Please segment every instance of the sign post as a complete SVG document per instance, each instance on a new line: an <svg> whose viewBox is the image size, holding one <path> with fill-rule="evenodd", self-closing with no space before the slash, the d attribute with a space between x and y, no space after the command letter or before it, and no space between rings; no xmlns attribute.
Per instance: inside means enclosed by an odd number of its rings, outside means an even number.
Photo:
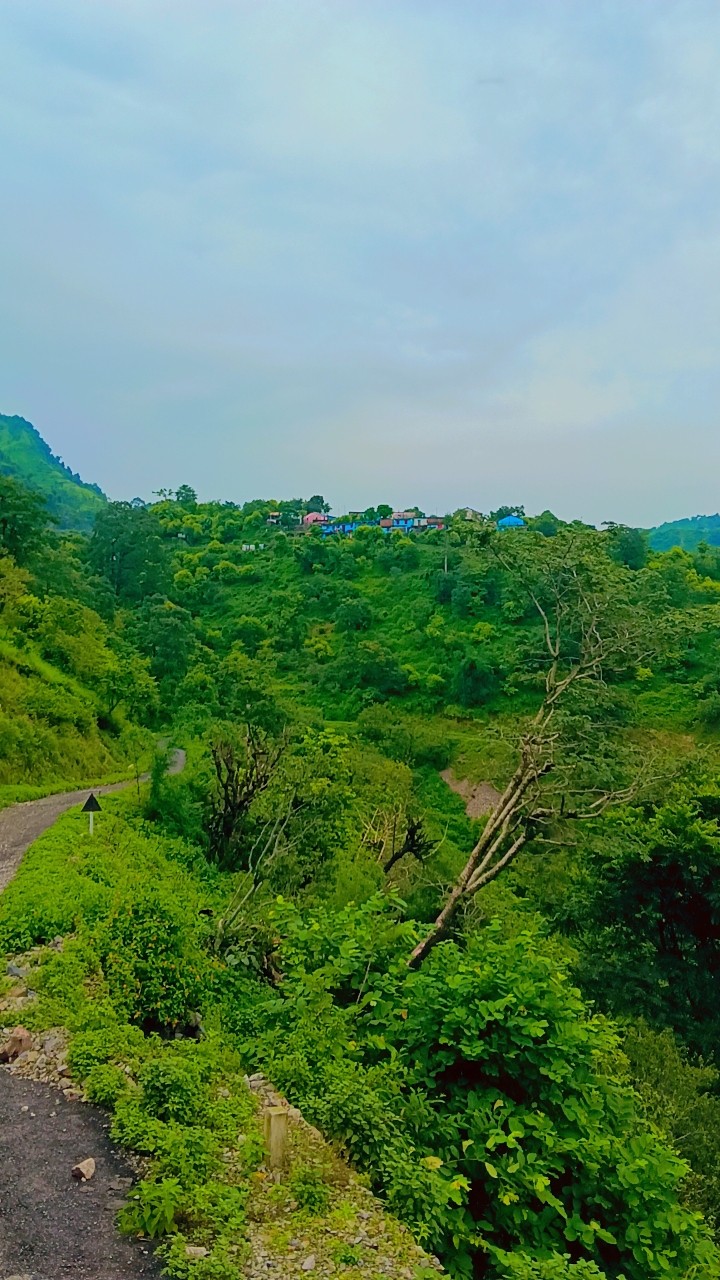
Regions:
<svg viewBox="0 0 720 1280"><path fill-rule="evenodd" d="M94 832L94 814L101 811L101 806L93 792L88 797L83 807L82 812L88 813L89 817L89 833L91 837Z"/></svg>

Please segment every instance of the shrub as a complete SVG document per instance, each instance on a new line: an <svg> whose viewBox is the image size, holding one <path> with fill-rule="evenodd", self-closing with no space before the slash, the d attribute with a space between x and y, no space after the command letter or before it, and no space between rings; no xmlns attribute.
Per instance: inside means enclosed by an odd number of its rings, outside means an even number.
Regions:
<svg viewBox="0 0 720 1280"><path fill-rule="evenodd" d="M304 1166L294 1170L289 1180L289 1190L301 1209L305 1209L312 1214L321 1214L327 1210L329 1202L329 1189L320 1171L314 1168Z"/></svg>
<svg viewBox="0 0 720 1280"><path fill-rule="evenodd" d="M130 1193L129 1202L121 1212L120 1219L122 1228L131 1233L139 1233L153 1238L171 1232L175 1225L176 1216L183 1198L183 1190L177 1179L165 1179L158 1182L144 1180L138 1183L134 1190Z"/></svg>
<svg viewBox="0 0 720 1280"><path fill-rule="evenodd" d="M162 1026L176 1025L186 1020L189 1014L201 1006L203 993L203 971L206 965L193 937L197 926L186 919L183 909L167 892L149 885L134 886L117 894L109 914L96 931L96 942L113 1003L131 1022Z"/></svg>
<svg viewBox="0 0 720 1280"><path fill-rule="evenodd" d="M143 1105L148 1113L164 1121L177 1121L184 1124L192 1124L199 1118L206 1103L200 1072L197 1062L164 1054L160 1057L152 1059L144 1065L140 1074L140 1081L142 1088Z"/></svg>
<svg viewBox="0 0 720 1280"><path fill-rule="evenodd" d="M340 1139L397 1211L459 1277L470 1273L477 1250L484 1251L492 1280L589 1280L593 1276L652 1280L718 1276L718 1258L698 1216L684 1210L677 1197L688 1167L662 1143L638 1113L633 1094L614 1078L618 1041L610 1024L589 1014L564 973L555 949L527 932L505 939L499 924L487 927L462 950L454 943L442 943L418 972L408 971L404 962L409 940L400 926L394 937L378 901L337 914L318 913L312 921L287 911L277 922L288 940L278 954L286 1002L268 1003L252 1034L265 1022L263 1054L271 1073L312 1120Z"/></svg>
<svg viewBox="0 0 720 1280"><path fill-rule="evenodd" d="M84 1082L85 1092L90 1101L109 1108L113 1107L128 1090L128 1079L126 1075L120 1068L108 1063L95 1065L88 1074Z"/></svg>
<svg viewBox="0 0 720 1280"><path fill-rule="evenodd" d="M176 1178L186 1189L205 1182L218 1165L220 1153L220 1145L212 1133L199 1126L168 1124L159 1130L154 1155L154 1169L159 1176Z"/></svg>

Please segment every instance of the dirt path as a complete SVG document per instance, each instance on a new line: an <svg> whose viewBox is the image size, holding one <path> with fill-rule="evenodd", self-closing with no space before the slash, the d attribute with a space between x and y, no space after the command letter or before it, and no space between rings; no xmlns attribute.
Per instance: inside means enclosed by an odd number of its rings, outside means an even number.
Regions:
<svg viewBox="0 0 720 1280"><path fill-rule="evenodd" d="M108 1118L94 1107L66 1100L56 1088L13 1075L0 1068L0 1278L6 1280L140 1280L161 1275L146 1245L118 1234L114 1218L127 1193L133 1172L112 1148L107 1135ZM94 1178L84 1184L71 1177L72 1166L90 1156L97 1162Z"/></svg>
<svg viewBox="0 0 720 1280"><path fill-rule="evenodd" d="M446 768L440 775L450 788L466 801L465 807L467 816L471 818L479 818L491 812L500 796L500 792L489 782L483 782L475 784L466 779L458 779L451 768Z"/></svg>
<svg viewBox="0 0 720 1280"><path fill-rule="evenodd" d="M95 1108L65 1098L57 1087L26 1079L0 1067L0 1280L140 1280L161 1275L148 1249L118 1233L114 1221L132 1180L132 1171L109 1143L107 1117ZM0 892L14 875L27 849L64 811L86 800L89 794L104 795L135 785L130 781L49 796L0 811ZM72 1167L90 1156L97 1162L94 1177L84 1185L71 1177ZM185 766L185 751L174 751L168 772L179 773Z"/></svg>
<svg viewBox="0 0 720 1280"><path fill-rule="evenodd" d="M91 793L100 796L123 790L135 784L134 780L48 796L41 799L11 806L0 812L0 893L4 889L16 872L24 854L32 843L67 810L75 805L84 803ZM168 772L172 774L181 772L185 765L185 751L174 750ZM143 775L141 781L146 781L149 775Z"/></svg>

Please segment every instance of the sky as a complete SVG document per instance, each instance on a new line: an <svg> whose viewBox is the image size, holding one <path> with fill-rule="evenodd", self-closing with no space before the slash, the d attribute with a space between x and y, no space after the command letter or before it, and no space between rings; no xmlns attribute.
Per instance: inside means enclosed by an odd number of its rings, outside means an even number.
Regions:
<svg viewBox="0 0 720 1280"><path fill-rule="evenodd" d="M295 497L322 491L337 512L386 501L441 512L467 504L486 511L507 502L572 517L647 525L720 507L720 5L712 0L176 0L0 0L0 290L0 412L28 417L69 465L119 499L190 482L203 498Z"/></svg>

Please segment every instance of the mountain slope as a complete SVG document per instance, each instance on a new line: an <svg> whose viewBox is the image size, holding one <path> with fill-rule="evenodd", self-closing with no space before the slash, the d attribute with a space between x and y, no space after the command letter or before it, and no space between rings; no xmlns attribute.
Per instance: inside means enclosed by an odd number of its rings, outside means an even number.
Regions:
<svg viewBox="0 0 720 1280"><path fill-rule="evenodd" d="M55 455L33 425L21 417L0 415L0 474L10 475L45 497L51 514L57 518L59 528L66 529L87 530L92 526L95 516L107 499L98 486L87 484Z"/></svg>
<svg viewBox="0 0 720 1280"><path fill-rule="evenodd" d="M713 546L720 546L720 514L698 515L692 517L664 523L649 531L649 541L652 548L657 551L664 551L674 547L680 547L689 551L695 550L700 543L704 541Z"/></svg>

